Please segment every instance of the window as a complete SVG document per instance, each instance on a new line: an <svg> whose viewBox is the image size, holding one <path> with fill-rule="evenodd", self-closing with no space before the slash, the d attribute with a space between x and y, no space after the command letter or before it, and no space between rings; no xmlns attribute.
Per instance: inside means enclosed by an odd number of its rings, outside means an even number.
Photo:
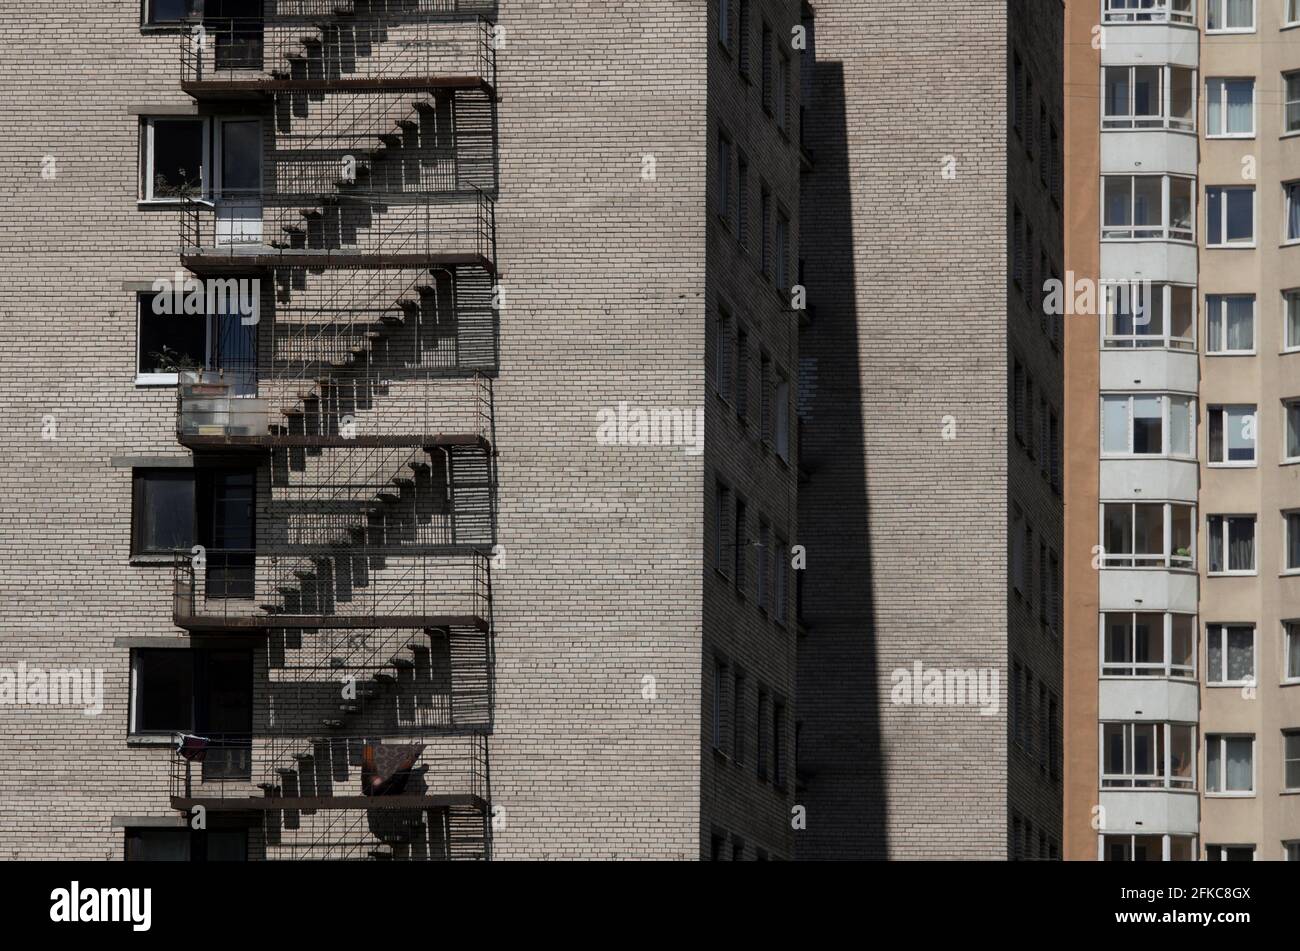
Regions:
<svg viewBox="0 0 1300 951"><path fill-rule="evenodd" d="M789 227L790 223L787 215L782 212L778 212L776 223L775 242L775 284L778 289L785 290L789 287L788 258Z"/></svg>
<svg viewBox="0 0 1300 951"><path fill-rule="evenodd" d="M250 733L252 728L252 691L253 677L252 654L245 650L200 650L165 648L134 650L131 655L130 732L134 734L170 734L178 732Z"/></svg>
<svg viewBox="0 0 1300 951"><path fill-rule="evenodd" d="M745 746L746 719L745 714L745 673L737 668L734 678L734 687L732 697L732 723L733 729L732 754L736 763L743 763Z"/></svg>
<svg viewBox="0 0 1300 951"><path fill-rule="evenodd" d="M1284 651L1284 675L1283 680L1287 683L1300 682L1300 621L1285 621L1283 625Z"/></svg>
<svg viewBox="0 0 1300 951"><path fill-rule="evenodd" d="M757 778L761 781L766 781L768 774L767 762L768 758L768 737L769 721L768 696L767 689L761 684L758 689L757 706L757 724L756 771Z"/></svg>
<svg viewBox="0 0 1300 951"><path fill-rule="evenodd" d="M725 48L730 49L732 40L731 31L731 9L730 0L717 0L718 32L718 41Z"/></svg>
<svg viewBox="0 0 1300 951"><path fill-rule="evenodd" d="M170 556L176 550L189 551L194 543L195 499L195 481L192 469L136 469L133 473L133 496L132 555L164 554Z"/></svg>
<svg viewBox="0 0 1300 951"><path fill-rule="evenodd" d="M1207 0L1207 32L1254 32L1254 11L1255 0Z"/></svg>
<svg viewBox="0 0 1300 951"><path fill-rule="evenodd" d="M749 235L749 160L742 152L737 152L736 211L736 236L741 249L748 249Z"/></svg>
<svg viewBox="0 0 1300 951"><path fill-rule="evenodd" d="M1061 489L1061 446L1059 416L1054 409L1049 418L1049 437L1051 452L1051 460L1050 483L1053 489L1059 493Z"/></svg>
<svg viewBox="0 0 1300 951"><path fill-rule="evenodd" d="M1254 136L1254 98L1255 82L1253 78L1211 78L1206 81L1206 136L1211 138L1224 137L1249 138Z"/></svg>
<svg viewBox="0 0 1300 951"><path fill-rule="evenodd" d="M1255 628L1251 625L1207 624L1206 629L1206 684L1220 686L1241 686L1254 684L1256 667Z"/></svg>
<svg viewBox="0 0 1300 951"><path fill-rule="evenodd" d="M757 566L756 581L756 597L759 610L770 611L770 605L769 596L771 592L768 582L769 574L771 529L766 519L760 517L758 525L758 531L756 557Z"/></svg>
<svg viewBox="0 0 1300 951"><path fill-rule="evenodd" d="M712 830L710 842L710 860L715 862L722 861L725 847L727 839L725 834L717 830Z"/></svg>
<svg viewBox="0 0 1300 951"><path fill-rule="evenodd" d="M790 386L788 380L784 374L778 372L776 379L774 409L775 407L774 429L775 453L783 462L790 463Z"/></svg>
<svg viewBox="0 0 1300 951"><path fill-rule="evenodd" d="M714 750L719 753L724 753L723 739L724 735L724 723L725 697L728 673L728 664L715 654L713 668L712 727L712 745Z"/></svg>
<svg viewBox="0 0 1300 951"><path fill-rule="evenodd" d="M1013 53L1011 92L1011 107L1010 111L1014 130L1019 134L1023 134L1023 114L1025 107L1024 85L1025 81L1025 72L1023 62L1018 53Z"/></svg>
<svg viewBox="0 0 1300 951"><path fill-rule="evenodd" d="M1195 838L1190 836L1169 835L1107 834L1101 837L1102 859L1106 861L1128 862L1135 861L1192 861L1195 856Z"/></svg>
<svg viewBox="0 0 1300 951"><path fill-rule="evenodd" d="M773 373L771 357L766 351L760 351L759 382L759 433L762 443L769 448L773 445Z"/></svg>
<svg viewBox="0 0 1300 951"><path fill-rule="evenodd" d="M1025 369L1019 360L1014 360L1012 371L1012 423L1013 433L1017 442L1023 445L1026 441L1027 435L1027 419L1028 413L1027 400L1029 385Z"/></svg>
<svg viewBox="0 0 1300 951"><path fill-rule="evenodd" d="M1255 845L1206 845L1206 861L1254 861L1255 855Z"/></svg>
<svg viewBox="0 0 1300 951"><path fill-rule="evenodd" d="M1059 716L1059 704L1055 694L1050 694L1047 722L1048 726L1047 749L1048 769L1049 775L1054 779L1060 779L1060 746L1061 726Z"/></svg>
<svg viewBox="0 0 1300 951"><path fill-rule="evenodd" d="M1252 405L1212 406L1207 410L1208 422L1208 462L1212 465L1243 466L1253 466L1256 461L1257 424L1256 407Z"/></svg>
<svg viewBox="0 0 1300 951"><path fill-rule="evenodd" d="M1104 98L1102 124L1103 130L1168 128L1183 131L1195 131L1195 70L1172 66L1145 66L1108 66L1103 68Z"/></svg>
<svg viewBox="0 0 1300 951"><path fill-rule="evenodd" d="M187 18L202 16L202 0L146 0L145 7L145 23L151 25L158 25L178 23Z"/></svg>
<svg viewBox="0 0 1300 951"><path fill-rule="evenodd" d="M741 420L747 422L749 417L750 367L748 333L744 326L738 326L736 336L735 381L734 401L737 417Z"/></svg>
<svg viewBox="0 0 1300 951"><path fill-rule="evenodd" d="M737 0L738 8L737 54L738 68L741 75L747 78L750 71L750 0Z"/></svg>
<svg viewBox="0 0 1300 951"><path fill-rule="evenodd" d="M1177 503L1158 503L1104 502L1102 506L1102 536L1104 548L1104 568L1161 568L1186 569L1194 567L1194 506Z"/></svg>
<svg viewBox="0 0 1300 951"><path fill-rule="evenodd" d="M719 217L726 222L730 214L729 201L731 190L731 158L732 147L730 139L725 134L720 132L718 138L717 158L718 166L717 195Z"/></svg>
<svg viewBox="0 0 1300 951"><path fill-rule="evenodd" d="M748 537L747 514L747 508L744 499L737 494L735 506L734 534L732 539L734 556L733 560L734 580L736 590L743 594L746 582L745 573L749 541Z"/></svg>
<svg viewBox="0 0 1300 951"><path fill-rule="evenodd" d="M1289 791L1300 791L1300 730L1288 730L1283 732L1284 790Z"/></svg>
<svg viewBox="0 0 1300 951"><path fill-rule="evenodd" d="M764 22L761 33L761 100L763 109L770 115L772 111L773 81L773 44L774 40L771 28Z"/></svg>
<svg viewBox="0 0 1300 951"><path fill-rule="evenodd" d="M1290 462L1300 461L1300 399L1284 400L1285 421L1284 444L1284 462Z"/></svg>
<svg viewBox="0 0 1300 951"><path fill-rule="evenodd" d="M1207 540L1208 574L1255 574L1255 534L1256 516L1234 516L1212 515L1207 518L1208 536Z"/></svg>
<svg viewBox="0 0 1300 951"><path fill-rule="evenodd" d="M780 789L784 789L786 780L785 771L785 704L774 699L773 706L772 742L773 750L773 785Z"/></svg>
<svg viewBox="0 0 1300 951"><path fill-rule="evenodd" d="M773 100L772 105L777 128L783 132L787 131L788 119L788 106L789 92L788 88L789 58L783 50L776 56L775 67L774 87L772 93Z"/></svg>
<svg viewBox="0 0 1300 951"><path fill-rule="evenodd" d="M1253 186L1209 186L1206 191L1207 206L1206 215L1206 246L1217 247L1237 245L1244 246L1254 246L1254 204L1255 190Z"/></svg>
<svg viewBox="0 0 1300 951"><path fill-rule="evenodd" d="M1063 154L1061 146L1061 137L1059 129L1054 122L1051 127L1050 143L1051 155L1051 173L1050 190L1053 201L1059 206L1061 202L1061 194L1063 175Z"/></svg>
<svg viewBox="0 0 1300 951"><path fill-rule="evenodd" d="M183 196L204 197L210 193L207 157L209 153L209 125L206 119L176 118L147 118L143 120L140 199L144 201L175 202Z"/></svg>
<svg viewBox="0 0 1300 951"><path fill-rule="evenodd" d="M1291 243L1300 241L1300 181L1291 181L1283 184L1285 209L1284 230L1284 242Z"/></svg>
<svg viewBox="0 0 1300 951"><path fill-rule="evenodd" d="M770 278L772 274L771 231L771 207L772 197L768 186L764 183L761 188L760 203L761 257L761 271L764 277Z"/></svg>
<svg viewBox="0 0 1300 951"><path fill-rule="evenodd" d="M1062 600L1063 596L1063 578L1060 558L1056 552L1052 551L1049 555L1049 562L1051 577L1051 588L1050 627L1051 633L1059 635L1063 628Z"/></svg>
<svg viewBox="0 0 1300 951"><path fill-rule="evenodd" d="M772 569L773 577L773 619L779 626L785 626L787 611L788 574L787 555L789 548L788 540L780 536L774 536Z"/></svg>
<svg viewBox="0 0 1300 951"><path fill-rule="evenodd" d="M1104 311L1103 346L1107 348L1161 348L1187 350L1195 350L1195 317L1196 295L1195 288L1186 285L1154 284L1143 282L1119 282L1102 285L1101 304Z"/></svg>
<svg viewBox="0 0 1300 951"><path fill-rule="evenodd" d="M1101 788L1140 788L1195 789L1195 725L1152 722L1105 722L1100 725L1101 741Z"/></svg>
<svg viewBox="0 0 1300 951"><path fill-rule="evenodd" d="M1284 134L1300 132L1300 71L1284 74ZM1290 0L1294 2L1300 5L1300 0Z"/></svg>
<svg viewBox="0 0 1300 951"><path fill-rule="evenodd" d="M1300 572L1300 511L1283 512L1283 517L1285 537L1285 561L1284 570L1289 573L1294 572Z"/></svg>
<svg viewBox="0 0 1300 951"><path fill-rule="evenodd" d="M1206 352L1212 354L1253 354L1255 350L1255 295L1206 295Z"/></svg>
<svg viewBox="0 0 1300 951"><path fill-rule="evenodd" d="M1105 175L1103 179L1103 211L1102 240L1193 240L1193 180L1185 177L1153 175Z"/></svg>
<svg viewBox="0 0 1300 951"><path fill-rule="evenodd" d="M1284 25L1291 25L1300 24L1300 0L1285 0Z"/></svg>
<svg viewBox="0 0 1300 951"><path fill-rule="evenodd" d="M1137 23L1168 22L1184 24L1192 24L1195 19L1194 0L1105 0L1103 21L1107 23Z"/></svg>
<svg viewBox="0 0 1300 951"><path fill-rule="evenodd" d="M1021 511L1017 508L1012 512L1011 539L1011 572L1013 589L1022 595L1027 593L1027 561L1029 554L1026 545L1026 524Z"/></svg>
<svg viewBox="0 0 1300 951"><path fill-rule="evenodd" d="M731 535L730 516L731 494L729 488L719 480L715 485L714 524L715 569L726 577L730 564L728 549Z"/></svg>
<svg viewBox="0 0 1300 951"><path fill-rule="evenodd" d="M185 827L175 828L134 827L125 829L125 861L177 861L182 862L247 861L248 830L244 828L209 828L205 830L192 830Z"/></svg>
<svg viewBox="0 0 1300 951"><path fill-rule="evenodd" d="M1195 616L1186 614L1120 611L1101 614L1102 640L1102 662L1101 673L1103 677L1154 677L1195 679Z"/></svg>
<svg viewBox="0 0 1300 951"><path fill-rule="evenodd" d="M1225 795L1254 795L1254 735L1221 735L1211 734L1206 736L1206 794Z"/></svg>
<svg viewBox="0 0 1300 951"><path fill-rule="evenodd" d="M1040 102L1038 131L1039 142L1038 166L1041 185L1049 186L1051 159L1052 159L1049 140L1050 128L1046 104Z"/></svg>
<svg viewBox="0 0 1300 951"><path fill-rule="evenodd" d="M1103 395L1102 400L1102 456L1169 456L1193 458L1195 442L1194 401L1190 397L1153 394Z"/></svg>
<svg viewBox="0 0 1300 951"><path fill-rule="evenodd" d="M718 393L725 400L731 398L733 383L732 369L734 344L731 332L731 314L724 306L720 305L715 323L715 342L714 346L715 364L714 380Z"/></svg>
<svg viewBox="0 0 1300 951"><path fill-rule="evenodd" d="M1291 861L1300 862L1300 840L1283 843L1285 851L1285 861ZM1300 2L1300 0L1294 0L1294 2Z"/></svg>
<svg viewBox="0 0 1300 951"><path fill-rule="evenodd" d="M1283 292L1284 330L1284 349L1288 351L1300 350L1300 289L1290 289Z"/></svg>
<svg viewBox="0 0 1300 951"><path fill-rule="evenodd" d="M1025 225L1023 214L1018 206L1013 206L1011 244L1011 274L1014 284L1018 287L1027 286L1026 267L1028 251L1026 246L1024 233Z"/></svg>
<svg viewBox="0 0 1300 951"><path fill-rule="evenodd" d="M135 381L137 385L176 385L181 371L196 370L220 371L224 382L231 384L235 395L248 396L257 393L257 327L255 323L246 323L240 308L247 305L255 309L260 305L255 291L251 301L242 300L239 281L230 280L231 292L227 303L217 305L224 312L206 315L157 313L154 305L159 296L152 292L137 293L137 356Z"/></svg>

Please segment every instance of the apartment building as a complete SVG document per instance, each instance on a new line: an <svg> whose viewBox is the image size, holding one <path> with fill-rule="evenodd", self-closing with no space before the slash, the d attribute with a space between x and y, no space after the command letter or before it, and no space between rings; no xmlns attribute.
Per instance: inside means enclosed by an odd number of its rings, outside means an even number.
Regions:
<svg viewBox="0 0 1300 951"><path fill-rule="evenodd" d="M1292 354L1300 344L1293 244L1300 242L1300 144L1300 3L1284 0L1071 0L1067 3L1066 266L1082 283L1097 285L1097 307L1067 319L1066 562L1066 857L1111 860L1300 860L1300 626L1299 496L1292 464L1300 454L1300 413Z"/></svg>
<svg viewBox="0 0 1300 951"><path fill-rule="evenodd" d="M1048 859L1061 857L1062 346L1060 321L1045 313L1042 286L1062 273L1062 5L1054 0L892 3L821 0L815 4L815 62L805 79L802 271L810 302L800 335L800 539L809 559L800 599L798 726L800 788L808 819L796 853L807 858ZM998 677L994 704L949 690L953 682L992 672ZM928 698L921 687L936 676L945 689Z"/></svg>
<svg viewBox="0 0 1300 951"><path fill-rule="evenodd" d="M0 188L7 248L0 283L0 386L12 417L0 483L0 602L0 757L23 766L0 775L0 853L13 858L298 859L793 858L799 346L800 8L790 0L563 4L469 0L105 0L89 8L0 11L0 87L7 105Z"/></svg>

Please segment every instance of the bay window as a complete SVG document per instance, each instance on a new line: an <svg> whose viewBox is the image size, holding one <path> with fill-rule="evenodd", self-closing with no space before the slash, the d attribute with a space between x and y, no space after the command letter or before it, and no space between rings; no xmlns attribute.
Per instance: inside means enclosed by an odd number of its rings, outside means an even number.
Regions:
<svg viewBox="0 0 1300 951"><path fill-rule="evenodd" d="M1160 502L1104 502L1102 507L1103 568L1151 568L1188 569L1194 567L1194 506L1189 504Z"/></svg>
<svg viewBox="0 0 1300 951"><path fill-rule="evenodd" d="M1255 83L1254 78L1212 78L1206 80L1206 137L1245 138L1253 137L1255 129L1254 113Z"/></svg>
<svg viewBox="0 0 1300 951"><path fill-rule="evenodd" d="M1207 518L1207 540L1208 574L1254 574L1256 569L1255 554L1255 539L1256 519L1254 515L1212 515Z"/></svg>
<svg viewBox="0 0 1300 951"><path fill-rule="evenodd" d="M1156 789L1195 789L1195 725L1157 722L1105 722L1100 725L1101 737L1101 788Z"/></svg>
<svg viewBox="0 0 1300 951"><path fill-rule="evenodd" d="M1102 640L1101 676L1136 678L1154 677L1188 679L1195 679L1195 616L1190 614L1118 611L1101 614Z"/></svg>
<svg viewBox="0 0 1300 951"><path fill-rule="evenodd" d="M1212 354L1253 354L1255 350L1254 330L1255 320L1255 295L1206 295L1206 352Z"/></svg>
<svg viewBox="0 0 1300 951"><path fill-rule="evenodd" d="M1194 836L1180 835L1104 834L1102 838L1102 860L1123 862L1136 861L1194 861L1196 856L1196 840Z"/></svg>
<svg viewBox="0 0 1300 951"><path fill-rule="evenodd" d="M1194 0L1104 0L1103 21L1107 23L1161 23L1168 22L1189 25L1195 22L1195 11Z"/></svg>
<svg viewBox="0 0 1300 951"><path fill-rule="evenodd" d="M1241 686L1254 684L1256 680L1256 660L1255 629L1252 625L1208 624L1206 628L1206 684L1218 686Z"/></svg>
<svg viewBox="0 0 1300 951"><path fill-rule="evenodd" d="M1206 190L1206 246L1211 247L1236 246L1253 246L1255 241L1254 228L1254 209L1255 191L1254 186L1209 186Z"/></svg>
<svg viewBox="0 0 1300 951"><path fill-rule="evenodd" d="M1193 240L1193 179L1176 176L1148 175L1105 175L1103 179L1103 213L1102 240Z"/></svg>
<svg viewBox="0 0 1300 951"><path fill-rule="evenodd" d="M1102 396L1102 456L1168 456L1193 458L1195 442L1194 401L1186 396L1151 394L1125 394Z"/></svg>
<svg viewBox="0 0 1300 951"><path fill-rule="evenodd" d="M1103 346L1107 348L1160 348L1186 350L1195 350L1194 338L1196 294L1192 286L1143 282L1116 282L1103 285L1100 303L1105 315Z"/></svg>
<svg viewBox="0 0 1300 951"><path fill-rule="evenodd" d="M1255 739L1253 735L1227 735L1209 734L1206 738L1206 793L1221 796L1254 795L1254 751Z"/></svg>
<svg viewBox="0 0 1300 951"><path fill-rule="evenodd" d="M1175 66L1143 65L1138 66L1108 66L1103 68L1104 91L1102 128L1107 130L1167 128L1192 132L1195 128L1195 70Z"/></svg>
<svg viewBox="0 0 1300 951"><path fill-rule="evenodd" d="M1226 405L1208 407L1208 464L1223 466L1253 466L1256 461L1257 427L1256 407L1252 405Z"/></svg>

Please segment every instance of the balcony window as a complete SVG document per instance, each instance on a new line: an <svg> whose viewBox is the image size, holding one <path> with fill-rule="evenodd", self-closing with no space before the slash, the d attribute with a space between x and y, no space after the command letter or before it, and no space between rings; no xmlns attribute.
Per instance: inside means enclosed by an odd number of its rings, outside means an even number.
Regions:
<svg viewBox="0 0 1300 951"><path fill-rule="evenodd" d="M1235 466L1253 466L1256 461L1257 423L1256 407L1252 405L1227 405L1223 406L1210 406L1208 410L1208 462L1212 465Z"/></svg>
<svg viewBox="0 0 1300 951"><path fill-rule="evenodd" d="M1103 565L1108 568L1147 568L1188 569L1194 567L1194 507L1186 504L1153 502L1142 503L1120 502L1104 502L1102 506L1102 536L1104 548Z"/></svg>
<svg viewBox="0 0 1300 951"><path fill-rule="evenodd" d="M1300 132L1300 71L1284 74L1284 134ZM1294 0L1299 4L1300 0Z"/></svg>
<svg viewBox="0 0 1300 951"><path fill-rule="evenodd" d="M1102 676L1135 678L1156 677L1187 679L1195 679L1195 619L1194 615L1150 612L1104 612L1102 616Z"/></svg>
<svg viewBox="0 0 1300 951"><path fill-rule="evenodd" d="M1103 69L1105 89L1102 128L1108 130L1168 128L1183 131L1193 131L1195 127L1195 70L1170 66L1108 66Z"/></svg>
<svg viewBox="0 0 1300 951"><path fill-rule="evenodd" d="M1285 213L1284 222L1284 243L1290 243L1300 242L1300 181L1291 181L1283 184Z"/></svg>
<svg viewBox="0 0 1300 951"><path fill-rule="evenodd" d="M1255 318L1255 295L1206 295L1206 352L1210 354L1253 354L1255 350L1254 332Z"/></svg>
<svg viewBox="0 0 1300 951"><path fill-rule="evenodd" d="M1122 862L1139 861L1194 861L1196 853L1196 840L1194 836L1168 835L1107 834L1102 837L1102 857L1104 861Z"/></svg>
<svg viewBox="0 0 1300 951"><path fill-rule="evenodd" d="M1206 628L1206 684L1218 686L1240 686L1254 684L1256 676L1255 628L1250 625L1209 624Z"/></svg>
<svg viewBox="0 0 1300 951"><path fill-rule="evenodd" d="M1207 517L1207 536L1208 574L1254 574L1256 570L1255 551L1256 518L1252 515L1232 516L1212 515Z"/></svg>
<svg viewBox="0 0 1300 951"><path fill-rule="evenodd" d="M1194 402L1190 397L1152 394L1106 395L1102 397L1102 456L1167 456L1193 458L1195 442Z"/></svg>
<svg viewBox="0 0 1300 951"><path fill-rule="evenodd" d="M1284 656L1284 673L1283 680L1287 683L1295 683L1300 682L1300 621L1283 621Z"/></svg>
<svg viewBox="0 0 1300 951"><path fill-rule="evenodd" d="M1255 28L1255 0L1207 0L1207 32L1253 32Z"/></svg>
<svg viewBox="0 0 1300 951"><path fill-rule="evenodd" d="M1136 282L1119 282L1103 286L1101 305L1105 312L1103 346L1107 348L1158 348L1184 350L1195 350L1194 336L1196 296L1195 289L1187 285L1151 284Z"/></svg>
<svg viewBox="0 0 1300 951"><path fill-rule="evenodd" d="M1212 138L1252 138L1255 130L1254 115L1254 98L1255 82L1253 78L1213 78L1206 81L1206 136Z"/></svg>
<svg viewBox="0 0 1300 951"><path fill-rule="evenodd" d="M1300 792L1300 730L1288 730L1283 732L1284 788L1287 792Z"/></svg>
<svg viewBox="0 0 1300 951"><path fill-rule="evenodd" d="M1103 21L1107 23L1164 23L1193 24L1195 19L1194 0L1105 0Z"/></svg>
<svg viewBox="0 0 1300 951"><path fill-rule="evenodd" d="M1101 724L1102 788L1157 789L1195 789L1195 726L1191 724L1113 722Z"/></svg>
<svg viewBox="0 0 1300 951"><path fill-rule="evenodd" d="M1254 228L1254 208L1255 190L1253 186L1211 186L1206 189L1206 243L1207 247L1244 246L1253 246L1255 241Z"/></svg>
<svg viewBox="0 0 1300 951"><path fill-rule="evenodd" d="M1206 736L1206 793L1217 795L1254 795L1254 735L1221 735L1211 734Z"/></svg>
<svg viewBox="0 0 1300 951"><path fill-rule="evenodd" d="M1193 183L1191 179L1173 176L1145 175L1109 175L1103 177L1103 240L1193 240Z"/></svg>

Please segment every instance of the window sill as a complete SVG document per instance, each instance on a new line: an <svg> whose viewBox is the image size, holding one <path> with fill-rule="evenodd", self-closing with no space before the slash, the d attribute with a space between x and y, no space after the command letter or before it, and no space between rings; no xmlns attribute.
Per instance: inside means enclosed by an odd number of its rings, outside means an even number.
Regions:
<svg viewBox="0 0 1300 951"><path fill-rule="evenodd" d="M1240 682L1212 682L1206 681L1205 686L1209 689L1222 689L1239 690L1245 687L1258 687L1257 683L1253 681L1248 682L1244 681Z"/></svg>
<svg viewBox="0 0 1300 951"><path fill-rule="evenodd" d="M1208 141L1248 141L1256 138L1256 133L1223 134L1207 134L1204 138Z"/></svg>
<svg viewBox="0 0 1300 951"><path fill-rule="evenodd" d="M176 734L138 733L140 734L128 734L126 741L128 747L139 748L176 747Z"/></svg>
<svg viewBox="0 0 1300 951"><path fill-rule="evenodd" d="M1255 250L1259 247L1256 242L1252 242L1213 244L1206 244L1206 250Z"/></svg>
<svg viewBox="0 0 1300 951"><path fill-rule="evenodd" d="M1214 572L1206 571L1206 578L1231 578L1258 577L1258 571L1226 571Z"/></svg>
<svg viewBox="0 0 1300 951"><path fill-rule="evenodd" d="M143 373L135 375L134 384L137 387L173 387L178 385L179 381L179 374L150 374Z"/></svg>
<svg viewBox="0 0 1300 951"><path fill-rule="evenodd" d="M1208 799L1253 799L1257 797L1255 791L1247 792L1207 792L1203 795Z"/></svg>
<svg viewBox="0 0 1300 951"><path fill-rule="evenodd" d="M1206 351L1206 357L1252 357L1257 356L1257 351L1252 350L1250 351Z"/></svg>
<svg viewBox="0 0 1300 951"><path fill-rule="evenodd" d="M1205 466L1209 469L1223 469L1228 470L1255 469L1259 468L1257 462L1207 462Z"/></svg>
<svg viewBox="0 0 1300 951"><path fill-rule="evenodd" d="M167 566L172 565L175 561L175 556L169 553L165 554L159 553L155 554L143 553L141 554L134 554L130 556L129 563L132 566Z"/></svg>

